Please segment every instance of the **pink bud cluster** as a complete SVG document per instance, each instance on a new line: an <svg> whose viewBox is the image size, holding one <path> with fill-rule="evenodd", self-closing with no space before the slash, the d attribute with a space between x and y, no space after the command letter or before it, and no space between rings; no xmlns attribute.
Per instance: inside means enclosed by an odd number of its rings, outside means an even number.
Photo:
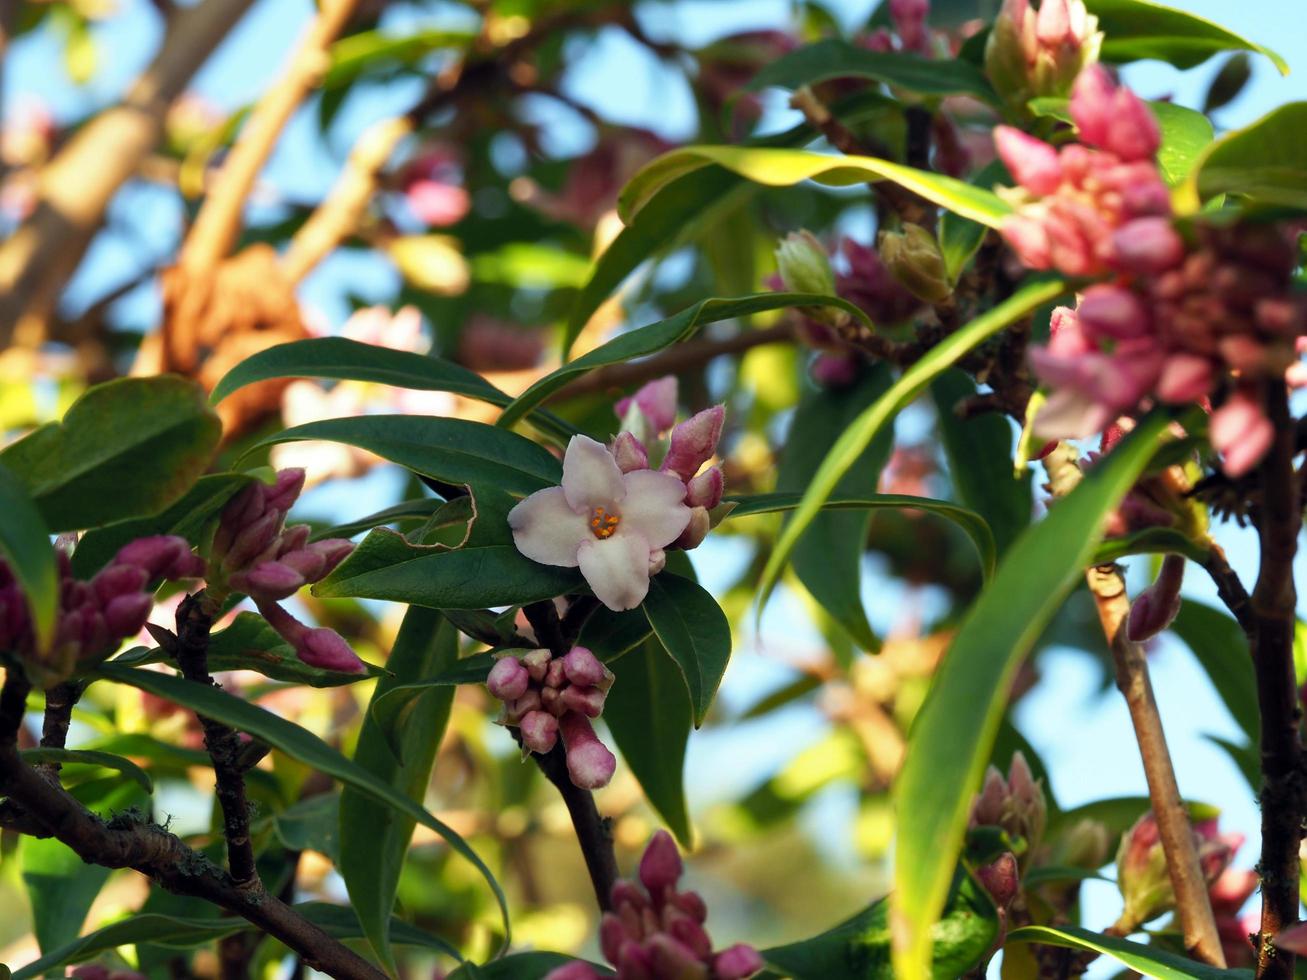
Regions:
<svg viewBox="0 0 1307 980"><path fill-rule="evenodd" d="M267 622L294 647L299 658L307 664L324 669L360 673L367 668L338 633L327 628L308 628L277 603L305 586L324 579L354 548L346 538L309 542L309 525L284 526L287 513L304 486L304 469L278 470L273 486L255 480L230 500L222 511L211 548L208 576L210 589L215 595L229 590L243 592L252 599Z"/></svg>
<svg viewBox="0 0 1307 980"><path fill-rule="evenodd" d="M454 151L448 147L436 146L420 154L405 167L400 176L406 202L415 216L427 225L439 227L455 224L468 214L471 203L470 195L461 184L462 176L460 160Z"/></svg>
<svg viewBox="0 0 1307 980"><path fill-rule="evenodd" d="M1003 234L1024 264L1076 276L1112 277L1083 291L1077 309L1055 310L1049 344L1030 351L1034 371L1055 390L1035 421L1036 432L1047 438L1085 437L1151 399L1180 405L1222 396L1209 427L1213 447L1224 455L1223 468L1233 477L1248 471L1266 453L1274 434L1261 409L1258 387L1264 379L1294 378L1295 345L1307 322L1302 302L1289 294L1295 258L1291 244L1274 227L1197 227L1193 246L1172 227L1168 193L1152 159L1159 145L1158 128L1147 107L1125 87L1118 87L1096 66L1083 72L1074 87L1070 108L1083 142L1058 150L1011 127L996 130L996 148L1026 193L1018 212L1004 222Z"/></svg>
<svg viewBox="0 0 1307 980"><path fill-rule="evenodd" d="M1028 0L1005 0L986 45L985 58L986 71L996 90L1010 102L1022 106L1033 96L1063 96L1084 67L1097 59L1103 36L1097 29L1097 19L1088 13L1084 0L1043 0L1035 11Z"/></svg>
<svg viewBox="0 0 1307 980"><path fill-rule="evenodd" d="M860 44L870 50L886 53L897 50L911 52L929 57L933 54L930 33L927 24L930 8L930 0L890 0L889 11L893 31L882 26L870 34L858 39Z"/></svg>
<svg viewBox="0 0 1307 980"><path fill-rule="evenodd" d="M720 504L724 491L724 473L719 465L700 470L716 453L724 425L725 406L717 405L702 411L678 424L674 424L678 403L678 386L675 376L666 376L647 383L633 395L616 402L615 410L623 422L623 430L614 439L610 449L623 473L651 468L650 447L663 452L660 471L677 476L686 486L684 502L691 510L690 522L672 547L690 550L701 544L711 528L710 510ZM661 436L670 429L665 446L661 445Z"/></svg>
<svg viewBox="0 0 1307 980"><path fill-rule="evenodd" d="M561 735L565 750L569 776L574 784L585 789L598 789L608 784L616 768L616 759L592 729L591 720L599 717L615 676L585 647L575 646L563 657L554 658L548 649L535 649L521 656L501 656L489 673L486 681L489 692L505 704L501 724L519 728L523 745L532 752L543 754L552 751Z"/></svg>
<svg viewBox="0 0 1307 980"><path fill-rule="evenodd" d="M1141 817L1123 837L1116 859L1118 887L1125 903L1121 924L1128 932L1174 907L1175 900L1156 816L1150 811ZM1221 834L1215 819L1193 822L1192 827L1201 870L1209 886L1219 880L1244 840L1243 835L1236 833Z"/></svg>
<svg viewBox="0 0 1307 980"><path fill-rule="evenodd" d="M970 818L970 827L991 826L1001 828L1012 837L1024 840L1027 846L1025 854L1030 855L1042 840L1047 818L1047 804L1041 781L1035 779L1023 754L1017 751L1013 756L1006 780L997 768L990 766L987 771L981 791L973 801Z"/></svg>
<svg viewBox="0 0 1307 980"><path fill-rule="evenodd" d="M1219 936L1228 967L1235 969L1253 967L1256 954L1248 936L1259 931L1259 917L1255 915L1241 916L1242 908L1259 886L1261 880L1255 871L1227 868L1209 887L1209 896Z"/></svg>
<svg viewBox="0 0 1307 980"><path fill-rule="evenodd" d="M161 579L176 580L199 577L204 573L204 562L193 554L185 539L174 536L153 536L134 540L120 550L111 562L88 581L74 579L68 554L60 548L57 553L60 578L60 596L53 645L49 658L55 664L68 665L112 652L122 640L136 634L144 625L155 602L150 584ZM0 560L0 647L26 656L46 658L38 651L27 601L9 566Z"/></svg>
<svg viewBox="0 0 1307 980"><path fill-rule="evenodd" d="M707 907L697 892L676 889L684 868L675 844L667 831L658 831L651 840L639 865L640 886L624 879L614 884L611 896L612 911L604 913L600 926L600 946L607 961L615 967L618 980L745 980L763 969L764 963L757 951L743 943L714 954L705 926ZM598 980L599 974L588 964L577 961L550 972L544 980Z"/></svg>

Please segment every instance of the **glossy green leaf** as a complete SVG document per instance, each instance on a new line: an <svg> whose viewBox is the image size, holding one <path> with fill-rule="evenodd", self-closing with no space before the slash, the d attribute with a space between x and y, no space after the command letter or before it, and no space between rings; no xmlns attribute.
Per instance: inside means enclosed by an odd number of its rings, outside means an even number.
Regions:
<svg viewBox="0 0 1307 980"><path fill-rule="evenodd" d="M424 521L429 518L447 502L440 499L432 497L404 501L350 522L323 528L314 532L310 539L315 541L327 538L348 538L365 531L392 524Z"/></svg>
<svg viewBox="0 0 1307 980"><path fill-rule="evenodd" d="M835 491L840 481L883 427L888 423L933 380L949 368L962 356L1013 322L1062 296L1067 291L1064 283L1055 280L1032 283L944 339L907 370L883 396L861 413L839 437L814 476L792 519L785 527L767 561L759 587L758 608L765 604L793 550L796 542Z"/></svg>
<svg viewBox="0 0 1307 980"><path fill-rule="evenodd" d="M1132 555L1175 553L1201 563L1208 554L1207 548L1181 532L1168 528L1148 528L1124 536L1108 539L1099 544L1095 553L1095 564L1107 564Z"/></svg>
<svg viewBox="0 0 1307 980"><path fill-rule="evenodd" d="M951 211L944 211L939 220L939 245L949 279L956 284L969 262L982 245L990 229L984 224L962 217ZM969 183L988 190L996 185L1007 185L1012 183L1010 176L1000 160L994 160L969 178Z"/></svg>
<svg viewBox="0 0 1307 980"><path fill-rule="evenodd" d="M894 796L901 820L896 844L894 906L901 928L894 962L903 980L922 980L929 974L931 925L942 911L965 830L971 796L978 787L1004 710L1013 674L1089 563L1103 522L1149 463L1166 431L1167 419L1159 413L1149 416L1037 524L1026 530L1009 549L991 585L965 615L910 732L904 767L896 782Z"/></svg>
<svg viewBox="0 0 1307 980"><path fill-rule="evenodd" d="M657 158L636 174L619 197L619 213L629 222L666 183L713 163L758 183L769 186L790 186L809 179L837 187L888 179L940 206L990 227L997 227L1012 208L992 192L943 175L868 156L822 154L805 150L698 145L679 148Z"/></svg>
<svg viewBox="0 0 1307 980"><path fill-rule="evenodd" d="M110 662L98 668L98 674L110 680L135 687L189 708L266 742L293 758L364 793L434 831L455 851L472 863L490 885L499 905L507 937L508 917L506 900L498 883L484 862L457 833L379 775L348 759L310 732L266 710L215 687L199 684L178 676L123 666Z"/></svg>
<svg viewBox="0 0 1307 980"><path fill-rule="evenodd" d="M396 970L388 942L388 922L393 909L401 869L415 825L413 818L353 786L343 789L340 803L341 855L339 869L346 882L352 904L379 959L393 975ZM388 720L393 727L385 731L374 712L366 715L352 761L376 777L419 806L424 798L438 746L448 719L454 688L430 690L419 700L412 701L402 716ZM416 607L408 609L386 665L392 676L379 682L373 696L373 703L398 685L409 683L451 666L458 657L457 631L436 611ZM392 743L401 747L398 759L392 751Z"/></svg>
<svg viewBox="0 0 1307 980"><path fill-rule="evenodd" d="M357 597L409 603L436 609L477 609L500 605L516 605L566 594L582 588L582 578L577 570L545 565L526 559L512 544L447 550L411 546L393 532L375 531L368 535L351 556L327 577L312 587L313 594L323 597Z"/></svg>
<svg viewBox="0 0 1307 980"><path fill-rule="evenodd" d="M220 473L203 476L177 501L157 514L118 522L89 531L78 540L72 559L73 572L77 577L88 578L111 561L120 548L136 538L162 534L177 534L198 545L200 533L208 520L216 515L232 496L257 476L249 473Z"/></svg>
<svg viewBox="0 0 1307 980"><path fill-rule="evenodd" d="M1252 204L1307 208L1307 102L1294 102L1279 107L1247 127L1228 133L1206 149L1177 193L1177 207L1181 212L1198 210L1202 202L1224 193L1236 195Z"/></svg>
<svg viewBox="0 0 1307 980"><path fill-rule="evenodd" d="M160 511L181 497L207 467L221 435L221 423L207 405L202 389L196 384L171 375L151 378L123 378L92 387L71 405L61 422L46 425L0 451L0 464L9 468L29 493L52 532L77 530Z"/></svg>
<svg viewBox="0 0 1307 980"><path fill-rule="evenodd" d="M1162 60L1182 69L1195 67L1214 55L1225 51L1242 50L1263 54L1273 62L1283 76L1289 73L1288 65L1280 55L1214 23L1190 13L1143 0L1085 0L1088 11L1099 19L1099 27L1106 35L1100 54L1105 61L1122 63L1145 59Z"/></svg>
<svg viewBox="0 0 1307 980"><path fill-rule="evenodd" d="M60 599L60 579L50 535L39 511L21 484L5 466L0 465L0 514L4 515L0 523L0 555L5 559L27 602L39 648L47 649L52 638Z"/></svg>
<svg viewBox="0 0 1307 980"><path fill-rule="evenodd" d="M304 798L274 816L273 825L278 841L286 848L293 851L313 850L328 857L334 866L340 866L340 793L333 791Z"/></svg>
<svg viewBox="0 0 1307 980"><path fill-rule="evenodd" d="M1254 669L1248 640L1239 624L1225 612L1186 598L1170 629L1194 654L1233 718L1254 746L1260 744L1260 714Z"/></svg>
<svg viewBox="0 0 1307 980"><path fill-rule="evenodd" d="M486 484L524 495L561 482L561 464L553 455L535 443L505 429L465 419L401 415L364 415L307 423L284 430L260 442L254 449L276 444L306 440L327 440L359 447L426 476L452 484Z"/></svg>
<svg viewBox="0 0 1307 980"><path fill-rule="evenodd" d="M826 980L837 977L846 980L895 980L891 959L890 902L884 898L851 919L814 938L761 951L765 962L779 974L796 980ZM935 980L953 980L977 964L998 938L997 914L992 900L968 873L958 870L944 916L933 926L933 958L929 975ZM767 979L777 974L764 974Z"/></svg>
<svg viewBox="0 0 1307 980"><path fill-rule="evenodd" d="M153 793L153 785L150 775L129 759L122 756L102 751L81 749L67 749L48 747L39 747L21 750L20 755L30 764L53 763L95 766L116 771L133 781L147 794Z"/></svg>
<svg viewBox="0 0 1307 980"><path fill-rule="evenodd" d="M967 94L989 102L996 102L996 95L982 72L965 61L928 59L908 52L879 52L840 39L827 39L798 48L764 66L745 87L749 92L775 86L791 90L837 78L864 78L905 89L918 95L939 96Z"/></svg>
<svg viewBox="0 0 1307 980"><path fill-rule="evenodd" d="M665 571L651 579L649 593L642 606L653 632L680 669L690 696L696 729L704 722L729 660L732 643L729 623L715 599L699 585L691 580Z"/></svg>
<svg viewBox="0 0 1307 980"><path fill-rule="evenodd" d="M337 337L307 339L274 346L254 354L237 365L220 380L210 397L215 405L246 385L277 378L310 378L360 381L416 390L445 391L501 407L510 403L512 398L473 371L456 363L436 357L374 345ZM560 438L566 438L576 431L571 425L548 413L538 412L530 420L543 431Z"/></svg>
<svg viewBox="0 0 1307 980"><path fill-rule="evenodd" d="M855 306L837 297L798 293L769 292L737 298L704 300L667 319L620 334L603 345L564 365L535 382L506 408L497 422L498 426L511 426L573 378L604 365L622 363L656 352L688 338L704 325L786 307L811 306L828 306L840 308L866 322L866 316Z"/></svg>
<svg viewBox="0 0 1307 980"><path fill-rule="evenodd" d="M616 679L605 701L604 719L624 759L643 790L647 800L684 847L692 846L692 834L684 788L685 755L692 723L690 702L678 668L656 641L649 641L623 658L615 671Z"/></svg>
<svg viewBox="0 0 1307 980"><path fill-rule="evenodd" d="M328 51L330 62L322 81L322 87L328 90L347 85L361 75L375 71L392 69L398 66L416 66L432 52L448 48L463 49L475 40L476 34L467 31L439 30L406 31L401 34L390 34L376 29L352 34L333 43Z"/></svg>
<svg viewBox="0 0 1307 980"><path fill-rule="evenodd" d="M869 652L879 652L880 642L866 616L861 595L861 569L873 512L869 509L837 511L826 507L814 520L795 546L792 563L795 574L809 594L858 645ZM803 394L786 435L777 474L776 488L786 494L795 504L839 435L863 410L884 394L893 381L888 365L873 366L854 384L846 387L810 389ZM836 494L852 498L874 496L893 444L893 430L887 427L865 450L836 487Z"/></svg>
<svg viewBox="0 0 1307 980"><path fill-rule="evenodd" d="M1056 928L1044 926L1025 926L1008 934L1007 943L1033 942L1089 951L1105 955L1144 976L1163 980L1251 980L1253 971L1245 969L1219 969L1157 947L1149 946L1071 926Z"/></svg>

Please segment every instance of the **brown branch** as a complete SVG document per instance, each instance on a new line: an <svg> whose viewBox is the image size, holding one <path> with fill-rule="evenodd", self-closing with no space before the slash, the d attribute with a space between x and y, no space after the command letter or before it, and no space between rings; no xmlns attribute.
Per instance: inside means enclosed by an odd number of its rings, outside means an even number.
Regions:
<svg viewBox="0 0 1307 980"><path fill-rule="evenodd" d="M1148 786L1151 806L1156 818L1187 951L1203 961L1222 968L1226 965L1195 843L1195 838L1179 788L1152 688L1143 646L1128 639L1124 628L1131 606L1119 568L1113 564L1089 569L1085 576L1113 657L1117 686L1127 703ZM1071 491L1081 478L1074 451L1060 445L1043 460L1051 483L1059 497Z"/></svg>
<svg viewBox="0 0 1307 980"><path fill-rule="evenodd" d="M346 24L358 0L323 0L312 24L304 36L281 77L262 96L254 108L216 178L183 244L180 260L189 270L203 272L228 254L239 233L243 205L282 131L300 104L319 83L329 63L328 48Z"/></svg>
<svg viewBox="0 0 1307 980"><path fill-rule="evenodd" d="M1210 542L1206 557L1201 563L1216 587L1219 597L1249 637L1253 635L1256 625L1251 599L1242 582L1226 558L1224 550L1214 542Z"/></svg>
<svg viewBox="0 0 1307 980"><path fill-rule="evenodd" d="M208 56L249 7L253 0L207 0L178 12L155 59L132 86L122 103L105 111L79 130L43 169L38 180L36 208L26 221L0 248L0 347L8 346L18 332L29 340L43 336L46 322L65 283L73 273L118 188L133 175L161 137L165 112Z"/></svg>
<svg viewBox="0 0 1307 980"><path fill-rule="evenodd" d="M40 743L41 747L60 749L65 747L73 709L81 695L81 687L75 682L70 681L56 685L45 692L45 706ZM57 762L41 763L39 768L53 776L60 771L61 765Z"/></svg>
<svg viewBox="0 0 1307 980"><path fill-rule="evenodd" d="M1299 711L1293 659L1296 595L1292 566L1302 521L1294 468L1294 432L1284 384L1274 383L1267 385L1266 410L1275 431L1275 441L1259 467L1258 478L1262 500L1256 516L1261 546L1259 573L1251 601L1253 620L1252 645L1261 717L1261 760L1263 783L1260 795L1262 844L1260 867L1263 900L1259 932L1256 938L1258 980L1289 980L1294 974L1294 955L1274 946L1275 935L1299 920L1299 850L1302 831L1304 788L1299 731Z"/></svg>
<svg viewBox="0 0 1307 980"><path fill-rule="evenodd" d="M0 693L0 794L20 803L29 820L39 822L46 836L56 837L88 863L111 868L133 868L173 893L201 898L245 919L287 945L318 970L340 980L383 980L384 974L267 891L238 887L225 872L166 830L133 814L123 814L106 821L84 808L74 797L21 760L16 735L22 720L29 683L19 671L9 670Z"/></svg>

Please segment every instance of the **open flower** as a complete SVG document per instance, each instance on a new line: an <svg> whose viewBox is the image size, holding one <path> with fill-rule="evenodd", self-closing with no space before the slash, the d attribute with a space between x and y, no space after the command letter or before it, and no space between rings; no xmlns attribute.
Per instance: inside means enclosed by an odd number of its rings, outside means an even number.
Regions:
<svg viewBox="0 0 1307 980"><path fill-rule="evenodd" d="M619 611L637 607L647 594L650 575L660 571L665 560L663 549L677 539L690 521L690 508L684 504L685 485L672 474L640 469L624 474L610 451L595 440L579 434L571 439L564 457L562 485L538 491L516 505L507 516L517 549L529 559L548 565L578 567L595 594L608 608Z"/></svg>

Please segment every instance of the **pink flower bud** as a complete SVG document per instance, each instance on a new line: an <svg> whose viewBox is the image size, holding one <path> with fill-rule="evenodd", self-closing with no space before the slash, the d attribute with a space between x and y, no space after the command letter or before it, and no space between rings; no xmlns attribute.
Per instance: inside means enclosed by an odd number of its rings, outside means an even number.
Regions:
<svg viewBox="0 0 1307 980"><path fill-rule="evenodd" d="M1001 225L1001 234L1023 265L1032 269L1049 269L1052 265L1051 242L1047 231L1041 222L1031 217L1015 214L1004 218Z"/></svg>
<svg viewBox="0 0 1307 980"><path fill-rule="evenodd" d="M713 466L688 481L685 501L689 506L711 509L720 504L724 489L724 476L720 467Z"/></svg>
<svg viewBox="0 0 1307 980"><path fill-rule="evenodd" d="M628 907L636 912L638 919L638 913L649 907L649 901L646 895L631 881L624 879L618 879L613 885L610 892L610 899L612 907L619 913ZM639 933L634 938L643 938L643 933Z"/></svg>
<svg viewBox="0 0 1307 980"><path fill-rule="evenodd" d="M689 917L673 910L674 914L667 923L665 931L688 949L701 960L708 960L713 952L710 938L702 926Z"/></svg>
<svg viewBox="0 0 1307 980"><path fill-rule="evenodd" d="M622 948L616 971L621 980L661 980L662 974L656 973L653 959L652 951L639 944L633 942L629 942Z"/></svg>
<svg viewBox="0 0 1307 980"><path fill-rule="evenodd" d="M324 565L320 576L324 577L329 574L346 558L353 553L355 546L352 542L346 539L338 539L330 538L308 544L307 548L322 556Z"/></svg>
<svg viewBox="0 0 1307 980"><path fill-rule="evenodd" d="M325 559L320 553L306 548L285 552L275 562L266 564L275 564L287 567L298 573L304 583L316 582L323 576L325 567Z"/></svg>
<svg viewBox="0 0 1307 980"><path fill-rule="evenodd" d="M405 198L415 217L429 226L442 227L455 224L466 216L470 209L470 196L464 187L432 180L416 180L406 188Z"/></svg>
<svg viewBox="0 0 1307 980"><path fill-rule="evenodd" d="M157 578L176 563L181 556L190 552L190 547L184 538L171 535L160 535L136 539L119 550L112 563L114 565L135 565L144 569L150 578Z"/></svg>
<svg viewBox="0 0 1307 980"><path fill-rule="evenodd" d="M265 505L268 509L278 511L284 515L291 507L302 491L305 480L305 471L301 468L289 468L278 471L273 486L266 491Z"/></svg>
<svg viewBox="0 0 1307 980"><path fill-rule="evenodd" d="M296 648L297 655L306 664L323 669L349 673L365 673L367 669L366 665L339 634L328 628L307 629Z"/></svg>
<svg viewBox="0 0 1307 980"><path fill-rule="evenodd" d="M542 754L547 753L553 749L559 734L559 723L555 716L544 711L537 710L525 712L518 724L524 743L531 751Z"/></svg>
<svg viewBox="0 0 1307 980"><path fill-rule="evenodd" d="M1116 340L1125 340L1142 336L1150 330L1150 319L1148 310L1138 295L1126 288L1107 284L1100 284L1091 287L1084 292L1077 311L1079 322L1091 336L1107 337Z"/></svg>
<svg viewBox="0 0 1307 980"><path fill-rule="evenodd" d="M1146 105L1127 88L1115 86L1104 68L1095 65L1084 68L1073 87L1069 110L1084 143L1110 152L1127 162L1152 159L1160 143L1160 134L1156 120Z"/></svg>
<svg viewBox="0 0 1307 980"><path fill-rule="evenodd" d="M1020 890L1018 864L1015 856L1010 852L1006 852L990 864L976 868L976 876L1000 910L1008 908Z"/></svg>
<svg viewBox="0 0 1307 980"><path fill-rule="evenodd" d="M563 658L558 658L550 661L546 671L543 683L546 688L561 689L564 683L565 677L565 669Z"/></svg>
<svg viewBox="0 0 1307 980"><path fill-rule="evenodd" d="M300 589L306 582L304 576L290 566L279 561L261 562L248 572L239 572L231 577L231 584L236 588L257 599L277 600L288 597Z"/></svg>
<svg viewBox="0 0 1307 980"><path fill-rule="evenodd" d="M305 523L286 527L282 532L278 541L278 556L305 548L308 544L312 531L311 527Z"/></svg>
<svg viewBox="0 0 1307 980"><path fill-rule="evenodd" d="M134 635L143 627L153 606L153 598L146 593L138 593L119 595L105 604L103 612L104 625L114 637L119 638Z"/></svg>
<svg viewBox="0 0 1307 980"><path fill-rule="evenodd" d="M925 25L930 9L930 0L890 0L889 7L892 21L905 49L923 54L930 54L929 34Z"/></svg>
<svg viewBox="0 0 1307 980"><path fill-rule="evenodd" d="M612 453L622 473L626 473L649 468L649 460L646 448L633 433L624 431L620 433L615 437L612 449Z"/></svg>
<svg viewBox="0 0 1307 980"><path fill-rule="evenodd" d="M562 690L560 697L560 701L563 707L568 710L578 712L592 719L600 717L605 700L605 693L594 687L582 687L574 685L570 685Z"/></svg>
<svg viewBox="0 0 1307 980"><path fill-rule="evenodd" d="M269 511L237 532L223 560L223 567L229 572L237 571L245 567L262 553L275 541L283 517L278 511Z"/></svg>
<svg viewBox="0 0 1307 980"><path fill-rule="evenodd" d="M660 978L674 978L674 980L708 980L709 976L708 967L697 959L693 951L666 933L657 933L649 939L648 944L651 952L654 976Z"/></svg>
<svg viewBox="0 0 1307 980"><path fill-rule="evenodd" d="M530 651L519 659L528 672L532 680L539 682L543 681L552 658L552 653L548 649L539 648Z"/></svg>
<svg viewBox="0 0 1307 980"><path fill-rule="evenodd" d="M1166 629L1179 613L1181 601L1180 593L1185 567L1185 558L1175 555L1166 555L1158 579L1138 596L1131 607L1127 623L1127 636L1134 643L1144 642Z"/></svg>
<svg viewBox="0 0 1307 980"><path fill-rule="evenodd" d="M81 625L78 637L82 655L94 654L103 652L122 637L111 635L105 614L90 608L84 608L82 612ZM146 598L146 615L141 617L138 610L126 608L121 613L115 612L115 617L118 621L117 625L125 625L129 629L121 636L132 635L140 630L152 604L146 596L141 595L136 597L128 596L119 597L112 601L127 607L132 598Z"/></svg>
<svg viewBox="0 0 1307 980"><path fill-rule="evenodd" d="M621 919L612 912L605 912L601 918L599 929L600 948L606 960L611 963L618 963L622 946L629 941L634 940L638 941L641 937L629 935Z"/></svg>
<svg viewBox="0 0 1307 980"><path fill-rule="evenodd" d="M1231 369L1245 375L1256 375L1267 368L1269 351L1258 339L1247 334L1233 334L1220 339L1218 346L1218 350L1221 357Z"/></svg>
<svg viewBox="0 0 1307 980"><path fill-rule="evenodd" d="M701 924L705 922L707 917L707 908L703 899L697 892L690 891L686 892L675 892L669 895L670 903Z"/></svg>
<svg viewBox="0 0 1307 980"><path fill-rule="evenodd" d="M683 863L675 843L670 834L664 830L659 830L652 837L641 859L639 867L639 879L652 896L657 896L661 890L673 888L683 872Z"/></svg>
<svg viewBox="0 0 1307 980"><path fill-rule="evenodd" d="M149 578L149 573L141 566L134 564L113 564L103 569L94 576L89 584L98 601L105 602L119 595L140 592L145 586Z"/></svg>
<svg viewBox="0 0 1307 980"><path fill-rule="evenodd" d="M856 355L822 353L813 360L809 372L814 382L823 387L830 388L841 388L850 385L857 379L861 362Z"/></svg>
<svg viewBox="0 0 1307 980"><path fill-rule="evenodd" d="M669 375L644 384L634 395L619 400L615 405L615 411L619 419L624 419L632 404L638 407L650 424L655 433L665 432L674 425L678 402L678 384L675 376Z"/></svg>
<svg viewBox="0 0 1307 980"><path fill-rule="evenodd" d="M589 720L585 716L570 710L559 718L559 731L567 751L567 766L572 782L580 788L593 790L606 786L611 779L616 767L616 759L597 737Z"/></svg>
<svg viewBox="0 0 1307 980"><path fill-rule="evenodd" d="M707 510L702 507L693 507L691 511L691 516L686 528L672 545L683 550L692 550L700 545L711 529L711 518Z"/></svg>
<svg viewBox="0 0 1307 980"><path fill-rule="evenodd" d="M723 405L718 405L698 413L675 427L671 433L668 451L662 465L662 470L676 474L684 481L688 481L694 477L702 465L714 454L723 429L725 409Z"/></svg>
<svg viewBox="0 0 1307 980"><path fill-rule="evenodd" d="M612 675L587 647L575 646L562 659L562 664L567 680L576 685L594 687L602 686Z"/></svg>
<svg viewBox="0 0 1307 980"><path fill-rule="evenodd" d="M514 701L526 693L530 679L527 670L517 658L510 656L499 658L490 670L486 683L490 694L502 701Z"/></svg>
<svg viewBox="0 0 1307 980"><path fill-rule="evenodd" d="M1000 125L994 131L995 147L1001 159L1018 183L1035 195L1042 197L1055 193L1062 182L1062 170L1057 151L1054 147L1013 127Z"/></svg>
<svg viewBox="0 0 1307 980"><path fill-rule="evenodd" d="M1232 394L1225 404L1212 413L1209 433L1213 448L1223 455L1223 470L1228 476L1237 477L1250 471L1261 459L1274 441L1274 429L1257 399L1244 390L1238 390Z"/></svg>
<svg viewBox="0 0 1307 980"><path fill-rule="evenodd" d="M1209 359L1194 354L1174 353L1168 355L1156 387L1157 396L1164 402L1175 404L1199 401L1210 393L1214 382L1214 373Z"/></svg>
<svg viewBox="0 0 1307 980"><path fill-rule="evenodd" d="M713 961L713 969L715 980L745 980L763 969L764 962L760 954L752 947L745 944L736 944L717 954Z"/></svg>
<svg viewBox="0 0 1307 980"><path fill-rule="evenodd" d="M1156 275L1179 264L1185 255L1185 243L1166 217L1145 217L1130 221L1114 232L1112 238L1113 265L1124 271L1143 276Z"/></svg>
<svg viewBox="0 0 1307 980"><path fill-rule="evenodd" d="M549 686L543 688L538 692L542 709L556 716L561 716L566 710L561 698L561 691L556 687Z"/></svg>
<svg viewBox="0 0 1307 980"><path fill-rule="evenodd" d="M1274 944L1277 949L1284 950L1296 956L1307 956L1307 921L1292 926L1276 935L1274 939Z"/></svg>

